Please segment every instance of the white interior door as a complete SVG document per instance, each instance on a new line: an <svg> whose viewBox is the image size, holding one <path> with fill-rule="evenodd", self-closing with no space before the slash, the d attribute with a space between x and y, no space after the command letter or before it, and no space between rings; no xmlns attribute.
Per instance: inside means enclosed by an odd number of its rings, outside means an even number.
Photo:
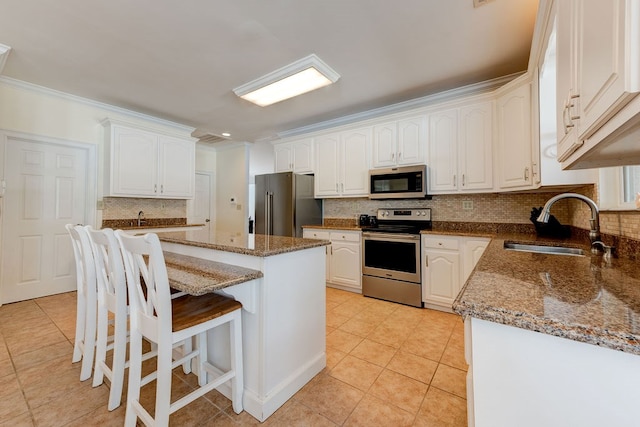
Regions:
<svg viewBox="0 0 640 427"><path fill-rule="evenodd" d="M20 137L5 137L4 142L4 178L6 190L3 200L1 269L0 276L0 302L6 303L24 300L69 291L76 290L74 261L70 238L65 228L66 223L87 223L89 208L89 188L94 179L89 174L90 150L73 144L66 145Z"/></svg>
<svg viewBox="0 0 640 427"><path fill-rule="evenodd" d="M212 174L204 172L196 172L195 177L195 188L194 197L188 204L189 209L188 222L194 224L205 224L203 229L191 231L189 232L192 238L196 238L209 236L215 228L212 224L212 209L211 204L212 196L213 178Z"/></svg>

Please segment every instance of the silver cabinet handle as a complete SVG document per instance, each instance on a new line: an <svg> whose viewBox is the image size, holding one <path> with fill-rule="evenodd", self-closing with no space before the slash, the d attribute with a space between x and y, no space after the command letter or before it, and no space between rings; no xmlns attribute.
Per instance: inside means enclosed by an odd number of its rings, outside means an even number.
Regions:
<svg viewBox="0 0 640 427"><path fill-rule="evenodd" d="M525 181L529 179L529 167L525 167L524 172L524 179Z"/></svg>
<svg viewBox="0 0 640 427"><path fill-rule="evenodd" d="M395 153L392 153L392 160L395 160Z"/></svg>
<svg viewBox="0 0 640 427"><path fill-rule="evenodd" d="M161 184L161 194L163 194L163 184Z"/></svg>
<svg viewBox="0 0 640 427"><path fill-rule="evenodd" d="M402 157L402 153L400 152L398 152L398 159L401 159Z"/></svg>
<svg viewBox="0 0 640 427"><path fill-rule="evenodd" d="M154 193L157 193L157 184L154 184Z"/></svg>
<svg viewBox="0 0 640 427"><path fill-rule="evenodd" d="M341 183L341 191L344 192L344 183Z"/></svg>
<svg viewBox="0 0 640 427"><path fill-rule="evenodd" d="M454 186L458 185L456 183L456 175L453 175L453 186Z"/></svg>
<svg viewBox="0 0 640 427"><path fill-rule="evenodd" d="M425 267L428 267L429 262L428 261L428 257L426 254L425 259Z"/></svg>
<svg viewBox="0 0 640 427"><path fill-rule="evenodd" d="M465 184L465 174L463 174L462 177L462 185L464 188Z"/></svg>

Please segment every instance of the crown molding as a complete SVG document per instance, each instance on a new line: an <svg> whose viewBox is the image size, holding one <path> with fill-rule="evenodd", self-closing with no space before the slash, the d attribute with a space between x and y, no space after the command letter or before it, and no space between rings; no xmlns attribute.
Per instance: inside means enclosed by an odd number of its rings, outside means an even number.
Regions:
<svg viewBox="0 0 640 427"><path fill-rule="evenodd" d="M54 97L60 99L78 103L91 107L105 110L109 112L115 113L142 120L155 124L172 128L181 133L183 132L190 135L196 128L178 123L112 105L67 93L5 76L0 76L0 82L8 85L14 87L39 94Z"/></svg>
<svg viewBox="0 0 640 427"><path fill-rule="evenodd" d="M261 140L268 141L276 139L281 139L331 128L376 118L396 113L400 113L446 101L453 100L460 97L492 91L504 85L518 77L524 74L524 72L519 72L486 81L465 86L390 105L321 122L310 125L292 129L277 133L277 136L272 138L268 137Z"/></svg>

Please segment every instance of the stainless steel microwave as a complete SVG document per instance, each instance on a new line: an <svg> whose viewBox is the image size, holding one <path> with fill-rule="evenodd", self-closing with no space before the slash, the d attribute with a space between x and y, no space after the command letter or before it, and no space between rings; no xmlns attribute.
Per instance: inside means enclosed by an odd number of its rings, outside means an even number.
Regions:
<svg viewBox="0 0 640 427"><path fill-rule="evenodd" d="M369 171L370 185L370 199L396 199L427 198L427 178L425 165L418 165L416 166L411 166L381 169L374 169Z"/></svg>

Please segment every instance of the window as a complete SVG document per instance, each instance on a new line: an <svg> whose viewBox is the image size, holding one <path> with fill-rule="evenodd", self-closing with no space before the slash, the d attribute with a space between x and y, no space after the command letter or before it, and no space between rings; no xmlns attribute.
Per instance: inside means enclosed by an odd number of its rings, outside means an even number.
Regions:
<svg viewBox="0 0 640 427"><path fill-rule="evenodd" d="M640 165L636 166L631 166L604 168L600 168L599 193L599 202L601 210L635 210L639 208L636 204L636 200L637 196L640 192Z"/></svg>
<svg viewBox="0 0 640 427"><path fill-rule="evenodd" d="M632 203L635 205L636 198L640 191L640 166L624 166L622 172L623 178L622 182L623 186L623 199L624 203Z"/></svg>

